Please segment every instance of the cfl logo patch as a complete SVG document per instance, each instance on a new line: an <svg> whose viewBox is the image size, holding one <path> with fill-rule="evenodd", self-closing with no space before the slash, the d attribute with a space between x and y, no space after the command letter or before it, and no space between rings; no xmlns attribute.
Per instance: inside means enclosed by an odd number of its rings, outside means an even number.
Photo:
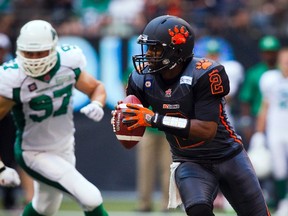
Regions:
<svg viewBox="0 0 288 216"><path fill-rule="evenodd" d="M37 86L36 83L31 83L33 84L28 85L28 88L30 92L32 92L36 90L37 90Z"/></svg>
<svg viewBox="0 0 288 216"><path fill-rule="evenodd" d="M178 104L163 104L162 108L164 109L168 109L173 110L181 108L180 107L180 105Z"/></svg>

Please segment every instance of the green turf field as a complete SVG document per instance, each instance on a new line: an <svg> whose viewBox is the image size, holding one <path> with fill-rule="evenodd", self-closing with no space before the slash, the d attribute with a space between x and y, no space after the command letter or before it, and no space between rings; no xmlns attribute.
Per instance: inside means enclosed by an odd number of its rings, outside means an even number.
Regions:
<svg viewBox="0 0 288 216"><path fill-rule="evenodd" d="M132 200L128 199L125 197L122 199L117 198L107 199L106 200L104 196L104 205L107 210L109 214L109 216L185 216L186 214L180 209L174 210L167 212L164 213L159 211L159 207L157 203L155 205L155 211L154 211L150 213L140 213L135 211L136 207L136 199ZM72 200L69 198L65 197L63 201L59 211L55 216L79 216L84 215L81 210L79 206ZM5 211L0 209L0 216L18 216L20 215L22 211L21 209L10 211ZM218 216L231 216L234 214L224 214L220 212L215 215Z"/></svg>
<svg viewBox="0 0 288 216"><path fill-rule="evenodd" d="M173 210L164 213L160 211L160 206L157 200L155 202L154 211L150 213L140 213L135 211L136 207L136 201L137 201L135 193L131 194L127 193L103 193L104 205L108 212L110 216L185 216L186 214L180 209ZM53 216L84 216L84 215L77 203L65 195L59 211L59 212ZM4 211L0 204L0 216L20 216L22 211L21 209L10 211ZM215 216L236 216L236 213L226 213L220 210L215 209Z"/></svg>

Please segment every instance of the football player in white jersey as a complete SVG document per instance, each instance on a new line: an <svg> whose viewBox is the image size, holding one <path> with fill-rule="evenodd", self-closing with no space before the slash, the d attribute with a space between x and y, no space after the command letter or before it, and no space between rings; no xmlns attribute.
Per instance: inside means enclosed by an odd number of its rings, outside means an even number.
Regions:
<svg viewBox="0 0 288 216"><path fill-rule="evenodd" d="M279 201L277 210L275 214L277 216L283 216L288 214L288 190L287 186L288 178L288 123L287 125L288 119L288 48L283 48L279 51L278 58L278 62L279 70L274 70L268 71L264 74L262 76L260 80L260 87L263 97L262 105L257 119L256 132L252 138L261 135L264 137L264 132L267 140L267 144L271 152L272 160L272 171L275 181L276 194ZM251 146L255 145L252 141Z"/></svg>
<svg viewBox="0 0 288 216"><path fill-rule="evenodd" d="M56 32L49 22L41 20L34 20L25 24L21 29L17 42L16 59L3 64L0 69L0 120L12 109L17 129L17 136L15 146L16 159L19 164L34 180L34 189L35 193L31 203L26 206L22 215L29 216L54 215L60 207L64 192L72 196L82 208L86 216L104 216L108 215L103 206L103 200L99 189L82 176L75 168L74 139L74 131L72 99L72 94L74 87L89 96L91 103L84 107L80 111L96 122L100 121L104 114L103 107L106 100L106 92L102 83L94 78L84 70L86 64L86 60L80 48L68 45L57 47L58 36Z"/></svg>

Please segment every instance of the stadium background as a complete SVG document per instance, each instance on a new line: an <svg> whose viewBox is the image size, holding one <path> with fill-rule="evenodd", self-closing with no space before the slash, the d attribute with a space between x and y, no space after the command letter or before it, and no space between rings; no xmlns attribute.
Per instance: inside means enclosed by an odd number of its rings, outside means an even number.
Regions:
<svg viewBox="0 0 288 216"><path fill-rule="evenodd" d="M44 19L52 23L58 31L61 43L74 43L83 48L88 60L88 70L105 84L108 92L107 105L105 109L105 117L101 123L95 123L78 112L79 108L88 102L86 98L76 91L74 100L75 112L77 169L110 198L109 192L128 192L122 196L128 196L132 192L132 199L135 199L136 162L135 157L135 149L126 150L118 143L110 125L111 110L118 101L124 97L124 89L123 82L126 77L125 73L131 68L131 55L137 52L135 39L146 23L153 17L164 14L173 14L184 18L192 24L196 33L196 41L210 36L225 40L232 51L228 57L240 61L246 69L258 61L259 57L257 43L262 36L272 34L278 37L283 45L287 45L288 27L288 2L284 0L257 0L253 1L241 0L118 0L19 0L15 1L3 0L0 4L0 31L10 36L13 46L11 51L14 56L16 38L22 24L32 19ZM195 55L202 55L201 50L195 50Z"/></svg>

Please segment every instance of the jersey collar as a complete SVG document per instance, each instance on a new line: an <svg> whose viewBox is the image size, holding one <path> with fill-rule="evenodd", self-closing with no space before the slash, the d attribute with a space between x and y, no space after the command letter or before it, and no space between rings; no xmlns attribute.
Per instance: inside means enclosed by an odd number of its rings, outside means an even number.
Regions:
<svg viewBox="0 0 288 216"><path fill-rule="evenodd" d="M47 73L39 77L36 77L34 78L44 82L49 83L53 76L56 74L60 67L60 56L58 52L57 53L57 61L54 67Z"/></svg>

